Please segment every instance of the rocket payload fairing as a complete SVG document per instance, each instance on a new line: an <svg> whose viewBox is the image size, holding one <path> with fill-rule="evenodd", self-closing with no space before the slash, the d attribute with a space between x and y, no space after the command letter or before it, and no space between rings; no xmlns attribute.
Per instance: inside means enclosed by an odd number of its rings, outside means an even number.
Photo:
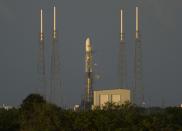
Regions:
<svg viewBox="0 0 182 131"><path fill-rule="evenodd" d="M85 64L86 68L86 72L92 72L92 62L91 64L92 60L92 51L91 42L90 38L87 38L86 41L85 47L86 46L85 48L86 52L86 66Z"/></svg>

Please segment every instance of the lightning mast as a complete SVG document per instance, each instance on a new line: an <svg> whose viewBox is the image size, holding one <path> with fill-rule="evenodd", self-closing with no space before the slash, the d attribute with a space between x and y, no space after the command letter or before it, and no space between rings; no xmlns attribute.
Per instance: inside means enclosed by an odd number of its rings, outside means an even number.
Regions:
<svg viewBox="0 0 182 131"><path fill-rule="evenodd" d="M136 7L136 27L135 40L135 44L134 61L134 79L133 96L133 102L134 102L139 105L144 104L144 89L142 79L142 69L143 71L142 63L143 65L142 60L142 45L140 32L139 27L139 9L140 8Z"/></svg>
<svg viewBox="0 0 182 131"><path fill-rule="evenodd" d="M38 89L38 93L39 93L45 97L46 97L46 79L45 64L45 51L44 38L43 23L43 11L41 8L40 15L40 31L39 40L39 44L38 59L38 71L40 82L40 88Z"/></svg>
<svg viewBox="0 0 182 131"><path fill-rule="evenodd" d="M84 109L91 109L91 106L93 102L93 84L92 86L93 78L93 60L92 51L91 42L90 38L88 38L86 39L85 48L85 65L86 81L85 94L84 105Z"/></svg>
<svg viewBox="0 0 182 131"><path fill-rule="evenodd" d="M126 54L126 47L125 40L124 25L124 14L122 9L121 11L121 15L120 13L121 17L121 25L120 36L120 40L119 55L119 71L120 81L119 79L121 86L121 88L126 88L127 86L127 69Z"/></svg>
<svg viewBox="0 0 182 131"><path fill-rule="evenodd" d="M51 65L50 80L50 101L54 103L56 103L56 92L57 92L59 88L61 88L60 70L60 66L59 53L57 40L57 36L56 21L56 8L54 5L54 10L53 25L53 32L52 41L51 48L52 46L51 59Z"/></svg>

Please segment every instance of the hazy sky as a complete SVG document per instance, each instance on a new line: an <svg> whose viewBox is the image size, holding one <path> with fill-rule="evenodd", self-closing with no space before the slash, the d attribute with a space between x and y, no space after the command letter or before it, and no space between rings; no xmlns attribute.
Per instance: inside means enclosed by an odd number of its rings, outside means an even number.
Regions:
<svg viewBox="0 0 182 131"><path fill-rule="evenodd" d="M87 36L91 37L94 51L94 62L98 65L95 70L100 74L101 78L94 83L94 88L97 89L119 88L118 75L118 53L119 41L120 19L120 9L124 8L126 15L125 23L126 27L126 36L128 69L129 75L128 77L130 89L131 85L133 62L133 55L135 23L135 6L140 6L141 22L141 28L143 48L143 68L145 95L146 101L155 106L160 106L162 100L165 105L176 105L182 102L182 57L182 36L182 19L181 15L182 9L182 1L176 0L94 0L55 0L58 13L58 34L60 47L61 65L61 77L63 82L63 86L60 92L62 92L64 104L71 105L80 103L80 98L83 93L84 83L84 43ZM29 94L36 91L38 85L37 70L37 55L39 40L39 14L41 7L45 11L46 29L46 63L50 66L50 50L53 6L54 4L53 0L0 0L0 88L0 104L19 105L24 98Z"/></svg>

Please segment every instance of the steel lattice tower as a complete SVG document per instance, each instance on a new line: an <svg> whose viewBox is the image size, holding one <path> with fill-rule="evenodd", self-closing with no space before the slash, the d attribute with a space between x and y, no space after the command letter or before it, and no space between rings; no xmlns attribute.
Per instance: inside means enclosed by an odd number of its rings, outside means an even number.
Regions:
<svg viewBox="0 0 182 131"><path fill-rule="evenodd" d="M60 71L60 66L59 53L57 39L56 23L56 8L54 5L54 18L53 31L52 42L51 49L52 47L51 58L51 63L50 78L50 102L55 103L56 103L56 101L57 93L56 93L61 87Z"/></svg>
<svg viewBox="0 0 182 131"><path fill-rule="evenodd" d="M46 78L45 63L45 50L44 39L43 24L43 11L41 8L40 17L40 35L39 44L38 59L38 71L40 83L38 91L38 93L45 97L46 97Z"/></svg>
<svg viewBox="0 0 182 131"><path fill-rule="evenodd" d="M92 51L91 42L90 38L87 38L86 41L85 46L86 44L85 49L85 65L86 81L85 93L84 104L84 109L91 109L91 106L93 102L93 60Z"/></svg>
<svg viewBox="0 0 182 131"><path fill-rule="evenodd" d="M120 81L121 88L126 88L127 86L127 67L126 54L126 50L125 39L124 28L123 24L124 26L123 19L124 14L123 16L123 10L121 10L121 25L120 40L119 55L119 74L120 72L119 77L120 75L119 79L120 78L119 82Z"/></svg>
<svg viewBox="0 0 182 131"><path fill-rule="evenodd" d="M142 46L141 37L139 29L139 11L137 6L136 9L136 30L135 43L134 60L134 79L133 96L133 102L136 104L140 105L144 104L144 90L142 78L143 73L142 69L143 70L142 53Z"/></svg>

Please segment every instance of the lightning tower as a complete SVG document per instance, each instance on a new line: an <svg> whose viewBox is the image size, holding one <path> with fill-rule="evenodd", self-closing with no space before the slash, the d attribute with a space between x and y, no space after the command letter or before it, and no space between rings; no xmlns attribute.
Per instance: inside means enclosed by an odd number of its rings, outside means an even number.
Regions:
<svg viewBox="0 0 182 131"><path fill-rule="evenodd" d="M119 55L119 71L120 75L119 73L120 78L119 76L120 80L119 79L121 87L122 88L126 88L127 86L127 69L126 54L126 49L125 40L124 25L124 14L122 9L121 11L121 15L120 13L121 17L121 25L120 36L120 40Z"/></svg>
<svg viewBox="0 0 182 131"><path fill-rule="evenodd" d="M55 103L56 103L57 99L56 101L56 95L57 97L56 93L61 87L60 71L60 66L59 53L57 40L57 36L56 21L56 8L54 5L54 10L53 25L52 43L51 45L52 49L51 56L51 63L50 78L50 98L49 96L50 102Z"/></svg>
<svg viewBox="0 0 182 131"><path fill-rule="evenodd" d="M93 84L92 86L93 80L93 60L92 51L91 42L90 38L88 38L86 39L85 48L85 65L86 81L85 93L84 104L84 109L91 109L91 106L93 102Z"/></svg>
<svg viewBox="0 0 182 131"><path fill-rule="evenodd" d="M38 93L45 97L46 97L46 78L45 63L45 51L44 47L45 49L44 45L45 47L44 42L44 38L43 23L43 11L41 8L40 15L40 27L39 44L38 59L38 72L39 76L40 84L38 91Z"/></svg>
<svg viewBox="0 0 182 131"><path fill-rule="evenodd" d="M142 79L142 68L143 70L142 63L143 65L142 60L142 47L141 36L139 26L139 9L140 8L136 7L136 26L135 41L135 45L134 49L135 47L134 58L134 79L133 96L133 102L136 104L140 105L144 104L144 89Z"/></svg>

